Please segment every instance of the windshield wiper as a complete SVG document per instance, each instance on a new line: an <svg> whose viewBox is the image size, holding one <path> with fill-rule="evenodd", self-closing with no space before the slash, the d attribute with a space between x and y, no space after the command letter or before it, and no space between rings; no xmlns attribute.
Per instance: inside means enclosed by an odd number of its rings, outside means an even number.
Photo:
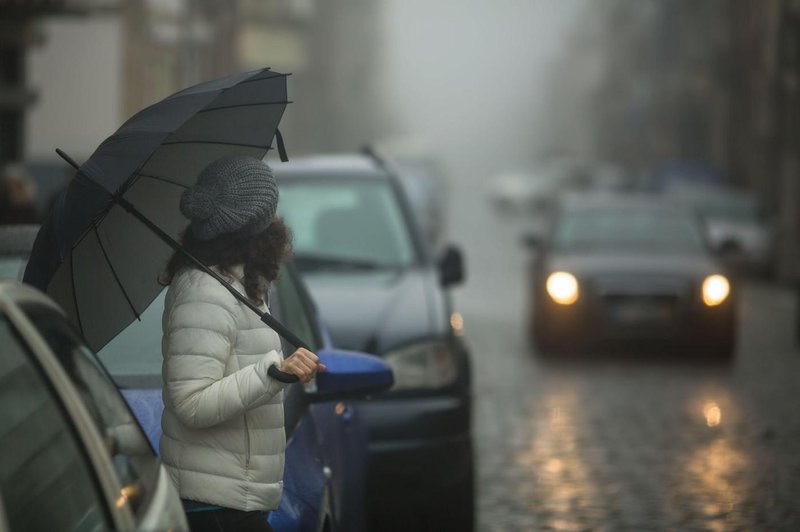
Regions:
<svg viewBox="0 0 800 532"><path fill-rule="evenodd" d="M294 256L294 262L299 269L307 271L312 270L324 270L328 269L339 270L375 270L384 268L385 266L370 260L330 256L305 253L296 253Z"/></svg>

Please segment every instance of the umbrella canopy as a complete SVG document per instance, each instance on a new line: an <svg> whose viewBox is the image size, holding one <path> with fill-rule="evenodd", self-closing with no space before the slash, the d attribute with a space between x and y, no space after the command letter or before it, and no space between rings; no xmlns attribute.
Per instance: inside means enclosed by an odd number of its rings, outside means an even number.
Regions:
<svg viewBox="0 0 800 532"><path fill-rule="evenodd" d="M194 184L201 170L209 163L223 156L246 155L263 159L276 137L283 159L284 155L277 127L287 104L286 75L263 69L200 84L179 92L137 113L100 145L94 153L79 169L66 191L58 198L34 245L24 280L45 291L64 308L69 318L81 332L89 346L97 351L126 327L144 311L163 288L159 279L173 250L168 240L177 240L189 222L180 212L179 201L183 191Z"/></svg>

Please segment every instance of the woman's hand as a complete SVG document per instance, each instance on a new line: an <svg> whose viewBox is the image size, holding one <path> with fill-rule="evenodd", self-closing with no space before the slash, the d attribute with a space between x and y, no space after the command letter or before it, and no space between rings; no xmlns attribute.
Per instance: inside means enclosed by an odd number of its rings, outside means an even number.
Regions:
<svg viewBox="0 0 800 532"><path fill-rule="evenodd" d="M324 372L327 367L323 364L319 363L319 358L314 353L303 348L299 348L291 355L283 360L280 368L282 371L296 375L302 383L307 383L316 376L317 372Z"/></svg>

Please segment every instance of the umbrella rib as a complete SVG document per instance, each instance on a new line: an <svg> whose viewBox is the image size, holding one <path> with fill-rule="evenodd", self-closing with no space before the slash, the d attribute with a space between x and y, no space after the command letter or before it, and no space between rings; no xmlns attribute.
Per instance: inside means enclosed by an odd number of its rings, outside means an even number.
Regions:
<svg viewBox="0 0 800 532"><path fill-rule="evenodd" d="M105 259L110 269L113 276L137 320L141 321L140 315L135 308L116 271L101 240L96 224L93 221L93 231Z"/></svg>
<svg viewBox="0 0 800 532"><path fill-rule="evenodd" d="M218 141L192 140L184 140L180 141L171 141L163 142L162 145L193 144L211 144L220 145L235 146L261 149L272 150L273 148L262 145L255 145L249 144Z"/></svg>
<svg viewBox="0 0 800 532"><path fill-rule="evenodd" d="M288 77L292 73L273 73L276 75L261 77L256 77L261 73L253 75L254 76L245 80L241 81L235 85L231 86L233 87L244 84L272 79L280 77ZM230 88L229 86L225 89Z"/></svg>
<svg viewBox="0 0 800 532"><path fill-rule="evenodd" d="M175 181L157 176L140 173L137 175L140 177L147 178L163 182L186 189L190 188L190 187Z"/></svg>
<svg viewBox="0 0 800 532"><path fill-rule="evenodd" d="M258 102L241 104L237 104L225 105L214 107L208 107L201 110L196 113L200 114L212 111L223 110L237 108L242 108L256 106L279 105L284 105L289 104L294 102L286 100L284 101Z"/></svg>
<svg viewBox="0 0 800 532"><path fill-rule="evenodd" d="M82 336L86 336L83 328L80 313L77 297L77 293L75 287L74 264L74 253L70 253L70 271L71 285L76 317L78 323L78 327L80 331Z"/></svg>

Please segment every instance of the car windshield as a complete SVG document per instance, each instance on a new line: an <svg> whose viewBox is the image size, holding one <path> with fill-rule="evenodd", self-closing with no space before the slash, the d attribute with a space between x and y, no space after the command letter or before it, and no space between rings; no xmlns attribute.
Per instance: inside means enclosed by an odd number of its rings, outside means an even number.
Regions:
<svg viewBox="0 0 800 532"><path fill-rule="evenodd" d="M568 213L561 218L554 231L553 247L560 251L604 250L621 251L673 252L696 252L704 249L704 241L700 230L693 218L685 216L675 216L676 212L626 208L617 210L589 209Z"/></svg>
<svg viewBox="0 0 800 532"><path fill-rule="evenodd" d="M325 269L329 270L403 268L411 265L414 259L414 250L398 202L388 182L344 180L283 180L280 185L279 213L293 232L294 263L303 271Z"/></svg>

